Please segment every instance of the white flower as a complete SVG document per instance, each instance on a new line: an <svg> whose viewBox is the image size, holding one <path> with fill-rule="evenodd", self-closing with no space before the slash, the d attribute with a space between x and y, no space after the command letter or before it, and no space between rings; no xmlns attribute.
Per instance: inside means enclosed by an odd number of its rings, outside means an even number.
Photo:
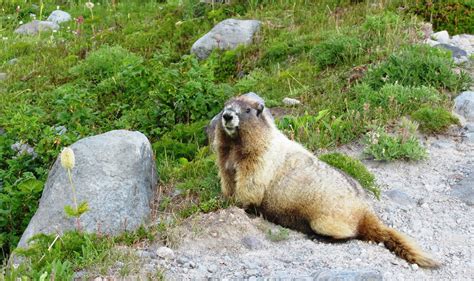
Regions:
<svg viewBox="0 0 474 281"><path fill-rule="evenodd" d="M75 157L74 153L72 149L68 147L67 147L63 149L60 156L61 161L61 165L66 169L71 169L74 167L75 163Z"/></svg>
<svg viewBox="0 0 474 281"><path fill-rule="evenodd" d="M59 4L56 8L56 10L59 10L60 8Z"/></svg>
<svg viewBox="0 0 474 281"><path fill-rule="evenodd" d="M86 2L85 5L88 9L93 9L94 7L94 3L93 3L89 1L90 2Z"/></svg>
<svg viewBox="0 0 474 281"><path fill-rule="evenodd" d="M20 25L23 24L23 21L20 21L19 23Z"/></svg>

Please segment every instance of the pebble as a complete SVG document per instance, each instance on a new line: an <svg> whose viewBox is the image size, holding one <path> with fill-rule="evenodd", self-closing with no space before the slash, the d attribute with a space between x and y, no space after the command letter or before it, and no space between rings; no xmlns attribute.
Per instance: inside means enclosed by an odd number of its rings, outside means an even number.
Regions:
<svg viewBox="0 0 474 281"><path fill-rule="evenodd" d="M290 106L299 105L301 102L299 100L291 98L285 97L282 101L284 105Z"/></svg>
<svg viewBox="0 0 474 281"><path fill-rule="evenodd" d="M419 268L420 267L416 264L411 264L411 268L414 270L418 270Z"/></svg>
<svg viewBox="0 0 474 281"><path fill-rule="evenodd" d="M252 250L258 249L262 247L262 242L257 238L253 236L245 236L241 241L244 246L249 249Z"/></svg>
<svg viewBox="0 0 474 281"><path fill-rule="evenodd" d="M174 251L171 249L167 247L161 247L157 249L156 254L161 258L166 259L170 259L174 257Z"/></svg>
<svg viewBox="0 0 474 281"><path fill-rule="evenodd" d="M441 43L445 43L445 44L449 43L450 38L449 34L446 30L442 30L444 31L441 31L434 33L431 35L432 39L433 39Z"/></svg>

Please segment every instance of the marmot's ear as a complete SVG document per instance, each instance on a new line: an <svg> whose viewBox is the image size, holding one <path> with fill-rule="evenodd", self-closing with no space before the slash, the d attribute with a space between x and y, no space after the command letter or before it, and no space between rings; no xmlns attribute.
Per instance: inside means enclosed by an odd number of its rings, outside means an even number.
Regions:
<svg viewBox="0 0 474 281"><path fill-rule="evenodd" d="M264 108L264 105L262 103L258 103L257 106L257 116L261 116L259 115L263 112Z"/></svg>

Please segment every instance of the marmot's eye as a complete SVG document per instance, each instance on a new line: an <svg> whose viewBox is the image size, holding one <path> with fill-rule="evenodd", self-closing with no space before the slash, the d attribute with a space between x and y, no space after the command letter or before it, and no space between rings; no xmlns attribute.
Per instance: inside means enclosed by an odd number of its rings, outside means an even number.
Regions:
<svg viewBox="0 0 474 281"><path fill-rule="evenodd" d="M249 109L248 107L246 110L246 113L250 113L251 111L250 107Z"/></svg>

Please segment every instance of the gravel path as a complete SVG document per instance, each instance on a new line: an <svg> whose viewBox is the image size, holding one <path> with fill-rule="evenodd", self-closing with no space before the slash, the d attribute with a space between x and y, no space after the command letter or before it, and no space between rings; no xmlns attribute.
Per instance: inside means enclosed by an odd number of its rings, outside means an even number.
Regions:
<svg viewBox="0 0 474 281"><path fill-rule="evenodd" d="M289 230L285 240L275 242L268 238L268 229L278 230L277 226L257 217L251 217L242 210L235 207L213 213L199 215L189 220L173 232L177 242L172 251L157 245L144 250L153 253L142 261L150 269L163 268L166 279L238 278L258 279L262 277L287 278L301 277L305 280L337 280L386 280L424 280L428 279L445 280L471 280L474 276L474 213L473 204L474 162L474 144L462 138L463 129L452 129L450 135L424 140L431 156L426 161L413 163L401 162L383 163L364 160L364 164L374 173L383 191L381 200L372 199L376 211L387 224L407 234L418 242L420 246L442 262L443 266L436 270L426 270L410 264L391 253L384 246L355 240L341 243L332 243ZM362 150L361 145L353 144L337 150L359 158Z"/></svg>

